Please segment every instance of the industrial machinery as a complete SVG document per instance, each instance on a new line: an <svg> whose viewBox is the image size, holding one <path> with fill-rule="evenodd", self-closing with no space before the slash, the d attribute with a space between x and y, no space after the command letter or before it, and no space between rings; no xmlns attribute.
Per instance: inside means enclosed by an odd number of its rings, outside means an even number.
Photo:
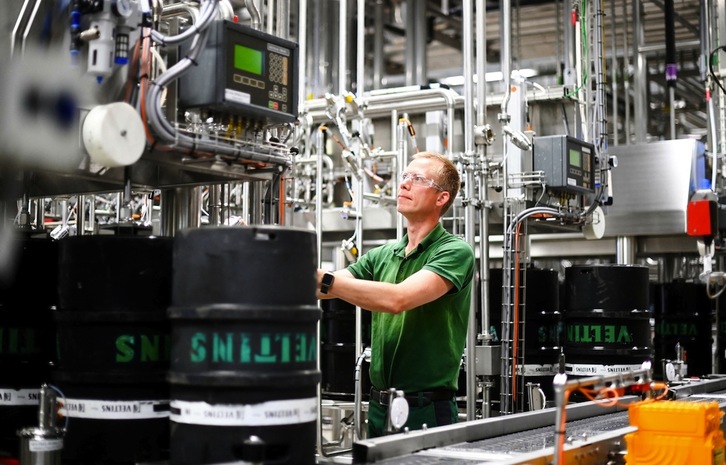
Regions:
<svg viewBox="0 0 726 465"><path fill-rule="evenodd" d="M726 346L722 292L726 287L723 142L726 138L726 45L726 2L720 0L510 1L300 0L25 0L0 4L0 175L0 368L17 376L0 380L0 459L118 463L204 461L208 458L183 458L188 433L203 429L221 455L208 462L359 463L639 464L688 436L689 463L724 462L720 425ZM332 301L318 310L300 290L307 317L286 306L276 320L260 312L235 294L240 275L251 283L266 264L292 271L303 253L298 240L282 245L288 230L305 230L305 266L340 270L377 245L402 238L405 222L396 210L400 173L417 151L440 151L458 167L463 187L442 224L476 250L477 270L457 394L460 424L408 432L402 419L406 403L393 402L389 437L366 439L371 327L368 310ZM288 394L275 365L251 371L245 362L296 359L304 393ZM204 330L206 319L228 321L232 313L263 325L257 332ZM200 273L215 300L189 304ZM665 418L694 427L688 432L653 428ZM282 258L234 260L237 248ZM566 409L561 395L565 385L576 386ZM257 291L276 281L273 274L249 289ZM56 402L68 421L50 417ZM92 351L77 342L87 338L99 346ZM242 228L244 242L224 228ZM652 372L640 373L643 361L652 363ZM192 386L205 386L197 399Z"/></svg>

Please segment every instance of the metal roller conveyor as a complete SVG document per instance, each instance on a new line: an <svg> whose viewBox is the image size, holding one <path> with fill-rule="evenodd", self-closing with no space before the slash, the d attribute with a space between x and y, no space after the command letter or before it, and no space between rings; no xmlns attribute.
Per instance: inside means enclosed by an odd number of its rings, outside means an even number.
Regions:
<svg viewBox="0 0 726 465"><path fill-rule="evenodd" d="M456 465L491 464L504 465L549 465L553 462L555 435L554 429L556 409L551 409L480 420L362 441L354 444L353 463L367 463L409 465L441 464ZM564 463L581 465L624 464L625 443L624 436L636 430L629 423L627 407L602 407L590 402L568 405ZM722 411L726 409L726 377L687 382L671 387L677 400L698 402L717 401ZM640 400L635 396L626 396L620 400L623 405Z"/></svg>

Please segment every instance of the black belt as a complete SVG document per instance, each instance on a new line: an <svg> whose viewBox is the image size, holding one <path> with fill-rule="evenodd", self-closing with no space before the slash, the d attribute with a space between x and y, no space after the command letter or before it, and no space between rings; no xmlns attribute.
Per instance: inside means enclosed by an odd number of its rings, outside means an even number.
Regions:
<svg viewBox="0 0 726 465"><path fill-rule="evenodd" d="M455 394L453 390L438 390L434 391L430 391L410 393L406 394L404 397L410 406L414 407L419 406L418 402L423 399L430 402L443 401L449 401L453 399ZM388 406L391 398L389 390L380 391L374 388L371 388L370 393L370 398L378 403L382 406Z"/></svg>

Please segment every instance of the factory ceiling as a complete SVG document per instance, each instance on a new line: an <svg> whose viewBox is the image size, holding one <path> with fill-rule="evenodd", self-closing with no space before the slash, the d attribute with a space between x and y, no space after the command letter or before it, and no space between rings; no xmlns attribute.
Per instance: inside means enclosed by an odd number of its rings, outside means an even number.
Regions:
<svg viewBox="0 0 726 465"><path fill-rule="evenodd" d="M368 69L366 89L424 83L408 79L405 68L412 67L411 55L425 50L425 57L415 64L423 63L426 82L437 82L462 73L463 2L459 0L428 1L415 4L415 8L424 8L426 12L412 17L407 11L408 2L401 0L366 0L366 67L373 67L377 59L382 61L378 82ZM608 93L611 98L612 80L619 82L622 90L624 82L632 82L636 52L645 58L646 99L656 120L668 112L668 91L665 85L666 31L665 0L602 0L603 45ZM564 30L571 29L569 19L572 6L592 8L597 2L513 0L511 4L511 45L512 69L523 68L536 70L538 82L545 86L562 82L562 66L564 54ZM698 0L673 0L675 16L674 25L678 79L675 93L679 124L688 131L702 135L706 122L704 99L705 60L701 46L702 35L708 32L701 19L702 2ZM502 53L500 1L486 1L486 30L487 71L499 70ZM351 0L347 4L349 19L349 63L354 67L357 48L354 42L356 2ZM322 14L334 22L339 1L317 0L309 3L308 9L317 15L316 8L327 8ZM426 47L416 46L418 52L410 52L411 37L425 37ZM378 28L382 29L383 46L374 48L375 36ZM425 24L423 36L411 33L422 20ZM326 65L337 66L332 52ZM634 4L642 6L639 18L635 13ZM593 41L591 29L589 35L581 39ZM588 16L592 24L593 11L587 11Z"/></svg>

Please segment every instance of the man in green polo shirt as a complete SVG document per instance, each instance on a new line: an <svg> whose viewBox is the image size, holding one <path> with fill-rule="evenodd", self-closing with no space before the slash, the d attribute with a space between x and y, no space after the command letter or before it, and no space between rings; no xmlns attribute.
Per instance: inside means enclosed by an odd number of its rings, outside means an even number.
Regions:
<svg viewBox="0 0 726 465"><path fill-rule="evenodd" d="M407 219L407 233L401 241L372 249L347 268L333 273L318 270L319 298L339 298L373 312L370 377L373 387L369 406L368 427L369 438L384 434L389 388L404 390L409 407L409 418L404 426L412 430L455 423L458 414L455 398L461 357L465 346L472 282L475 264L474 254L469 244L444 230L439 220L454 201L460 186L460 178L455 166L447 158L432 152L424 152L416 155L401 175L396 209Z"/></svg>

